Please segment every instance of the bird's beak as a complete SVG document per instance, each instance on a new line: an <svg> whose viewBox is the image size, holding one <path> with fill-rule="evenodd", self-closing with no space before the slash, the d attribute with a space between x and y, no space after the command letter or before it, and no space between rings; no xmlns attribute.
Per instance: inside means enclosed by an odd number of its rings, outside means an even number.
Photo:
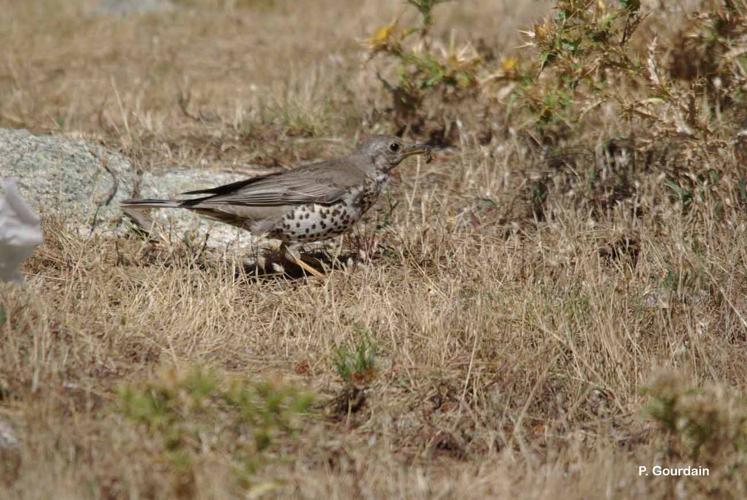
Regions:
<svg viewBox="0 0 747 500"><path fill-rule="evenodd" d="M406 146L402 152L403 158L405 158L413 155L426 154L426 162L430 162L432 158L432 149L429 145L423 144L415 144L408 146Z"/></svg>

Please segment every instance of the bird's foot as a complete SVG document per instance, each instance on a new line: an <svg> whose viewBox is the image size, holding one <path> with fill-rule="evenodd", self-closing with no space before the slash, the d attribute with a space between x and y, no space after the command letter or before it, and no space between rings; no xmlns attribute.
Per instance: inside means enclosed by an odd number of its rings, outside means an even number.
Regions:
<svg viewBox="0 0 747 500"><path fill-rule="evenodd" d="M325 275L305 262L303 260L301 256L297 251L293 250L286 246L284 248L285 252L285 256L292 262L300 267L304 272L309 274L317 278L324 278Z"/></svg>

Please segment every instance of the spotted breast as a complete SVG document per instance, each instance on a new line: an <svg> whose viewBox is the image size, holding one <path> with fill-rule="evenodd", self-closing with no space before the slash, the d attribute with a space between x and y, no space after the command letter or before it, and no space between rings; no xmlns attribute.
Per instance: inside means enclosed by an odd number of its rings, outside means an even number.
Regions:
<svg viewBox="0 0 747 500"><path fill-rule="evenodd" d="M361 187L352 189L338 202L330 205L314 204L303 204L290 208L271 232L270 236L284 241L288 243L299 243L323 240L342 234L350 229L375 202L386 183L383 177L372 180Z"/></svg>

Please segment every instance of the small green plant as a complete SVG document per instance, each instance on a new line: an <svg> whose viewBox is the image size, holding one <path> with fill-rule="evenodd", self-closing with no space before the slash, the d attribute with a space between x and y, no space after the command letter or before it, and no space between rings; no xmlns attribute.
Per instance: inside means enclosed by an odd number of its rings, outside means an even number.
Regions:
<svg viewBox="0 0 747 500"><path fill-rule="evenodd" d="M366 329L356 325L355 332L357 338L352 344L338 347L335 353L333 364L337 373L346 384L355 384L366 383L374 378L376 371L376 350L374 345L370 339L370 332Z"/></svg>
<svg viewBox="0 0 747 500"><path fill-rule="evenodd" d="M669 188L673 196L673 201L679 202L684 210L690 207L693 200L693 193L692 189L686 187L684 188L675 182L671 180L665 180L664 185Z"/></svg>
<svg viewBox="0 0 747 500"><path fill-rule="evenodd" d="M193 368L185 371L169 370L156 379L121 387L118 392L118 411L130 420L144 427L146 431L159 445L162 455L171 466L180 483L189 482L193 465L202 455L217 454L225 457L232 462L240 483L248 486L252 474L265 459L264 451L268 449L276 438L293 434L308 411L312 400L310 396L290 386L252 381L202 368Z"/></svg>
<svg viewBox="0 0 747 500"><path fill-rule="evenodd" d="M7 319L6 311L2 305L0 305L0 327L3 326Z"/></svg>

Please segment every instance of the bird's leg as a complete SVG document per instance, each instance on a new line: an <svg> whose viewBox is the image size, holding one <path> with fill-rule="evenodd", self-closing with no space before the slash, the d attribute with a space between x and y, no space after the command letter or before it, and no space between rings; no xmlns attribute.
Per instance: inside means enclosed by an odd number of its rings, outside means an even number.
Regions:
<svg viewBox="0 0 747 500"><path fill-rule="evenodd" d="M255 275L259 277L260 271L265 274L267 266L267 260L261 251L259 239L255 238L253 243L254 249L254 267Z"/></svg>
<svg viewBox="0 0 747 500"><path fill-rule="evenodd" d="M335 249L335 253L332 259L331 265L334 266L336 262L339 262L339 259L341 255L343 246L343 238L344 238L341 234L338 239L338 242Z"/></svg>
<svg viewBox="0 0 747 500"><path fill-rule="evenodd" d="M324 278L324 274L318 271L309 265L304 262L301 258L300 254L286 245L282 243L281 248L288 259L297 265L303 270L308 273L318 278Z"/></svg>

